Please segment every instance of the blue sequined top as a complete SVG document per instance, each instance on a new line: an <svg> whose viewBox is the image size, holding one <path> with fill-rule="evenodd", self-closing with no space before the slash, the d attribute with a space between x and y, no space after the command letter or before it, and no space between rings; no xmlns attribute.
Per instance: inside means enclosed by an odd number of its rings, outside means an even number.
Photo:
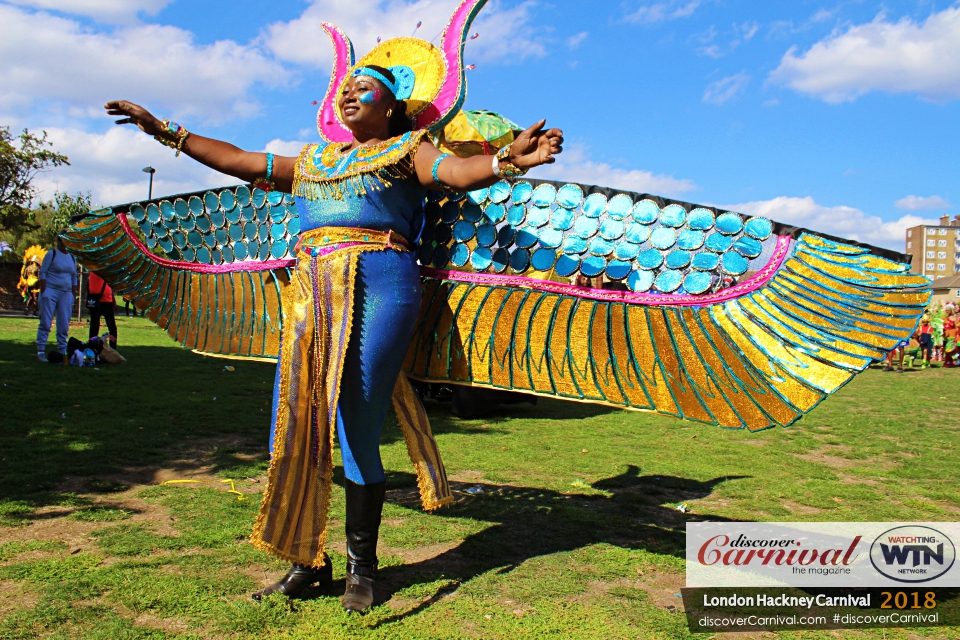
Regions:
<svg viewBox="0 0 960 640"><path fill-rule="evenodd" d="M426 190L417 184L413 171L412 159L426 131L408 132L377 145L356 148L344 154L340 143L306 145L297 160L293 190L299 214L301 232L323 227L354 227L396 232L413 243L418 239L424 225L424 206Z"/></svg>
<svg viewBox="0 0 960 640"><path fill-rule="evenodd" d="M375 191L370 190L360 195L346 195L341 198L324 198L313 200L298 196L296 200L302 233L320 227L356 227L382 231L394 231L413 243L419 236L424 222L423 206L426 192L423 188L414 186L408 180L394 180L390 185Z"/></svg>

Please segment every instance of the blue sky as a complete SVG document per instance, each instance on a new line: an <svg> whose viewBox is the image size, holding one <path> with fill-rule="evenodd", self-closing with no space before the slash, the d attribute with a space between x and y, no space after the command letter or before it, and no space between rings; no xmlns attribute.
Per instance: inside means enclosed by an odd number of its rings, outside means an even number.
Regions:
<svg viewBox="0 0 960 640"><path fill-rule="evenodd" d="M537 176L601 184L720 205L902 250L904 227L958 211L960 159L960 3L947 1L755 2L728 0L499 1L488 4L473 30L480 36L467 46L469 93L466 107L496 110L524 125L543 117L566 132L567 150L559 164L532 174ZM417 35L429 39L439 32L457 0L329 0L274 2L247 0L0 0L0 124L46 130L74 165L43 176L40 183L48 197L54 189L93 191L95 201L105 205L143 197L145 164L158 167L156 193L169 193L233 182L173 153L132 129L114 128L99 108L109 98L129 98L198 132L225 139L246 148L292 153L304 142L316 141L314 100L321 100L329 75L330 49L318 26L321 19L341 25L362 55L380 38L411 34L418 20L425 23Z"/></svg>

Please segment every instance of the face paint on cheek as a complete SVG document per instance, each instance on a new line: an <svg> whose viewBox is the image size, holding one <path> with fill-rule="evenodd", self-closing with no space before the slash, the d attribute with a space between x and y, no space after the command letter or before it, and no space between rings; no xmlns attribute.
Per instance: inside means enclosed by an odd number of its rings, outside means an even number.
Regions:
<svg viewBox="0 0 960 640"><path fill-rule="evenodd" d="M382 94L379 90L372 90L362 94L358 97L358 101L362 104L369 105L379 101Z"/></svg>

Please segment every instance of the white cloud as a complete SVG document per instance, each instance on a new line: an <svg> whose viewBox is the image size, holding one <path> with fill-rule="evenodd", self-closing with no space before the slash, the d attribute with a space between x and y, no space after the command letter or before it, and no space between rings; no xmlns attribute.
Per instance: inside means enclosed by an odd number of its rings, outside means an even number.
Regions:
<svg viewBox="0 0 960 640"><path fill-rule="evenodd" d="M337 25L353 42L358 58L376 46L378 37L384 40L400 36L410 36L418 22L423 23L416 35L438 45L440 35L450 16L459 4L458 0L361 0L314 0L299 17L287 22L277 22L266 26L261 41L278 59L323 69L332 64L332 46L319 23L326 22ZM536 2L529 0L509 9L502 9L500 3L492 2L486 6L471 29L471 33L479 33L479 39L468 42L467 55L472 61L517 61L531 56L540 57L546 54L545 42L529 28Z"/></svg>
<svg viewBox="0 0 960 640"><path fill-rule="evenodd" d="M536 178L575 182L666 196L676 196L697 189L696 185L688 179L677 179L673 177L635 169L631 170L616 168L606 163L591 160L585 147L581 145L568 145L563 153L558 156L555 164L543 166L535 169L531 177Z"/></svg>
<svg viewBox="0 0 960 640"><path fill-rule="evenodd" d="M896 208L903 210L918 211L923 211L947 209L952 208L952 205L947 201L939 196L934 195L927 197L910 195L898 200L894 203Z"/></svg>
<svg viewBox="0 0 960 640"><path fill-rule="evenodd" d="M190 117L216 123L233 117L254 115L259 107L250 94L253 86L261 83L275 87L289 80L289 73L255 48L228 41L221 41L208 45L195 45L192 32L169 26L146 25L117 29L109 33L90 32L75 21L43 12L31 13L0 3L0 87L0 110L13 115L35 112L39 103L74 116L86 117L103 112L99 109L107 100L128 98L178 117Z"/></svg>
<svg viewBox="0 0 960 640"><path fill-rule="evenodd" d="M629 14L624 18L627 22L647 24L655 23L678 18L688 17L693 14L700 4L701 0L671 0L641 6L633 13Z"/></svg>
<svg viewBox="0 0 960 640"><path fill-rule="evenodd" d="M91 191L93 203L106 206L147 198L148 176L142 172L142 168L149 165L156 169L153 192L154 197L240 183L239 179L225 175L207 168L185 156L175 157L174 151L160 144L134 127L128 126L110 128L105 134L88 133L74 128L46 128L55 151L68 155L71 164L43 174L33 182L41 190L41 199L50 199L57 190L70 193Z"/></svg>
<svg viewBox="0 0 960 640"><path fill-rule="evenodd" d="M308 142L296 141L286 141L279 139L274 139L267 143L263 151L282 156L297 157ZM315 136L317 132L313 132Z"/></svg>
<svg viewBox="0 0 960 640"><path fill-rule="evenodd" d="M753 21L749 21L739 25L734 25L742 34L743 39L746 41L750 41L759 30L759 24Z"/></svg>
<svg viewBox="0 0 960 640"><path fill-rule="evenodd" d="M815 23L818 22L823 22L828 20L832 18L837 10L831 11L821 8L811 17L810 21Z"/></svg>
<svg viewBox="0 0 960 640"><path fill-rule="evenodd" d="M770 80L787 85L800 92L816 96L832 103L851 101L870 91L877 90L894 93L911 92L932 100L944 100L960 97L960 5L930 15L922 24L907 18L891 23L883 13L869 23L853 26L842 33L834 34L815 44L806 52L798 55L796 47L790 49L782 58L779 66L770 75Z"/></svg>
<svg viewBox="0 0 960 640"><path fill-rule="evenodd" d="M723 54L721 53L719 45L714 44L707 46L701 47L697 49L698 54L707 56L713 58L720 58Z"/></svg>
<svg viewBox="0 0 960 640"><path fill-rule="evenodd" d="M7 3L17 5L40 9L52 10L75 15L81 15L92 18L98 22L118 24L136 22L138 14L142 12L149 15L155 15L174 0L5 0Z"/></svg>
<svg viewBox="0 0 960 640"><path fill-rule="evenodd" d="M567 46L571 49L575 49L579 47L582 43L589 35L587 31L584 31L570 37L566 41Z"/></svg>
<svg viewBox="0 0 960 640"><path fill-rule="evenodd" d="M748 74L742 72L731 76L727 77L708 85L702 99L705 102L721 105L731 99L744 90L749 83L751 78Z"/></svg>
<svg viewBox="0 0 960 640"><path fill-rule="evenodd" d="M803 198L782 196L768 200L726 205L726 209L752 215L767 217L776 221L792 224L827 234L901 251L904 251L905 232L907 228L923 224L939 224L935 221L912 215L905 215L894 221L884 221L878 216L869 215L858 209L846 206L826 206L818 204L809 196Z"/></svg>

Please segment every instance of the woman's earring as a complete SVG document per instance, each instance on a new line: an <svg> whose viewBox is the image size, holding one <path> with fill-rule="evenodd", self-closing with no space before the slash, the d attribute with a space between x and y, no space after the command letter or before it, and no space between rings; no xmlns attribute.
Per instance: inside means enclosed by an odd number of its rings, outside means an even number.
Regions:
<svg viewBox="0 0 960 640"><path fill-rule="evenodd" d="M391 118L393 113L393 111L392 109L388 109L388 110L386 113L386 117Z"/></svg>

